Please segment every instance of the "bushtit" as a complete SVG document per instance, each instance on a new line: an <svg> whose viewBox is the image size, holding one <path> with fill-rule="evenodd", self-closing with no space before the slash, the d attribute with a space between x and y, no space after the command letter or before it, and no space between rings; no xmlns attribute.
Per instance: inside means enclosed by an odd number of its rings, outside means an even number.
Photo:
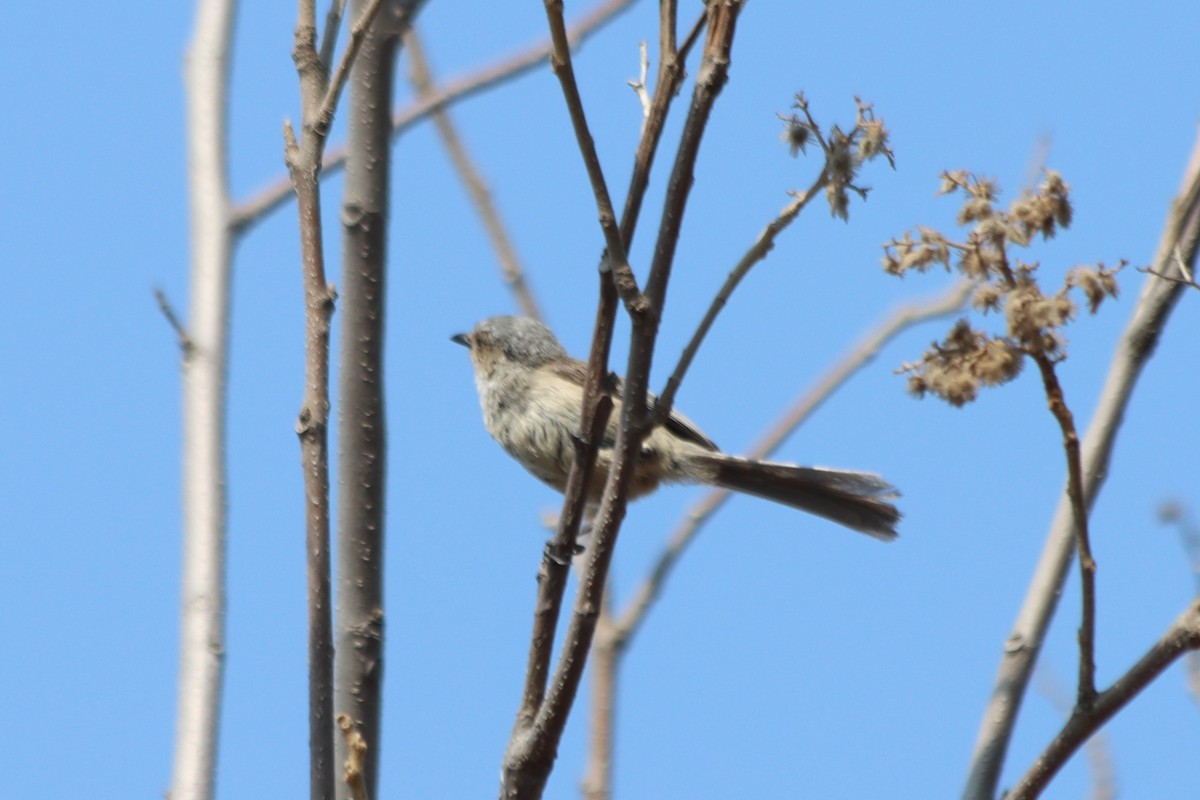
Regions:
<svg viewBox="0 0 1200 800"><path fill-rule="evenodd" d="M559 491L564 491L579 431L586 363L569 357L547 326L530 318L499 316L481 321L472 332L453 336L451 340L469 348L486 427L494 439L530 472ZM653 492L662 483L695 483L719 486L772 500L817 515L882 540L895 539L900 513L890 501L898 492L876 474L753 460L727 455L685 417L673 410L665 422L646 435L632 482L631 499ZM589 501L598 502L612 462L621 402L621 380L610 374L605 388L615 404L598 451Z"/></svg>

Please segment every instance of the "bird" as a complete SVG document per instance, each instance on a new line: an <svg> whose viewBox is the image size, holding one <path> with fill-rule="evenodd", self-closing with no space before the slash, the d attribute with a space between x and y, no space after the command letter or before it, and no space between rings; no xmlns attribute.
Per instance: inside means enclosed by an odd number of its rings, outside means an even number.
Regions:
<svg viewBox="0 0 1200 800"><path fill-rule="evenodd" d="M495 316L480 321L470 332L453 335L450 340L468 348L486 429L501 447L530 473L560 492L564 491L578 441L587 364L568 355L550 329L539 320L517 316ZM780 503L826 519L886 542L896 538L901 513L892 502L900 493L878 474L745 458L725 453L689 419L674 410L644 438L631 481L630 500L651 493L664 484L700 484L720 487ZM588 490L589 503L598 504L612 463L622 399L622 380L610 372L602 388L615 404L598 446L593 478ZM647 397L651 410L657 398Z"/></svg>

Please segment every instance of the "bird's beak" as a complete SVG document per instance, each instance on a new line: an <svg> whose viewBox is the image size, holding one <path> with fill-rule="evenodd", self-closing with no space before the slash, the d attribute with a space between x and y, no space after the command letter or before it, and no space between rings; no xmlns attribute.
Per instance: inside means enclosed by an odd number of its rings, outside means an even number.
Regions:
<svg viewBox="0 0 1200 800"><path fill-rule="evenodd" d="M460 345L470 348L469 334L460 333L451 337L451 341Z"/></svg>

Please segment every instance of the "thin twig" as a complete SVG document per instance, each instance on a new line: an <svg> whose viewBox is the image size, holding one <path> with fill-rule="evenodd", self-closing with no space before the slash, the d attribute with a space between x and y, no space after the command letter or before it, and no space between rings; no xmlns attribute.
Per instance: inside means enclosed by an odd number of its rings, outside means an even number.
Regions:
<svg viewBox="0 0 1200 800"><path fill-rule="evenodd" d="M1184 277L1182 277L1162 272L1149 268L1138 268L1138 271L1155 276L1159 278L1170 282L1177 283L1194 288L1200 289L1200 285L1191 278L1186 271L1180 271Z"/></svg>
<svg viewBox="0 0 1200 800"><path fill-rule="evenodd" d="M161 288L155 287L153 291L158 307L177 337L185 362L190 358L194 346L186 329L176 314L165 293Z"/></svg>
<svg viewBox="0 0 1200 800"><path fill-rule="evenodd" d="M656 312L661 313L688 198L694 179L694 171L700 144L716 99L728 78L731 50L737 20L745 0L727 0L709 5L708 33L695 81L693 95L676 154L676 159L669 177L656 243L644 292L646 301ZM648 313L639 320L638 308L631 308L634 325L634 339L644 338L641 347L652 347L657 333L657 317ZM627 384L627 399L633 401L640 410L643 397L628 394L629 388Z"/></svg>
<svg viewBox="0 0 1200 800"><path fill-rule="evenodd" d="M1061 768L1084 743L1183 654L1200 649L1200 600L1196 600L1171 624L1165 633L1134 666L1114 682L1110 688L1096 696L1089 709L1076 708L1060 732L1005 798L1009 800L1025 800L1038 797Z"/></svg>
<svg viewBox="0 0 1200 800"><path fill-rule="evenodd" d="M598 270L598 302L581 411L581 437L564 496L564 504L554 540L548 544L539 574L538 595L524 692L513 735L505 755L505 785L533 793L545 782L555 756L546 736L534 737L536 715L544 699L557 620L561 609L570 559L583 511L583 487L589 483L597 445L612 408L600 390L608 374L608 362L618 302L617 275ZM701 13L683 50L662 54L650 115L644 123L630 178L619 229L626 251L632 243L653 163L672 102L684 77L684 61L703 27L706 12Z"/></svg>
<svg viewBox="0 0 1200 800"><path fill-rule="evenodd" d="M614 274L618 290L627 307L634 313L636 308L644 313L645 300L636 287L636 281L629 264L625 246L620 233L615 212L594 141L589 128L574 72L568 35L562 12L562 0L545 0L553 50L550 59L551 66L559 81L575 135L594 196L600 225L607 249L607 259L603 267Z"/></svg>
<svg viewBox="0 0 1200 800"><path fill-rule="evenodd" d="M331 0L330 6L326 16L326 23L321 38L319 49L319 56L322 63L327 64L331 63L343 16L346 0Z"/></svg>
<svg viewBox="0 0 1200 800"><path fill-rule="evenodd" d="M1084 496L1082 468L1078 434L1075 426L1073 414L1067 404L1051 358L1041 351L1032 351L1030 355L1039 368L1050 411L1060 426L1067 463L1067 495L1072 511L1072 522L1079 559L1081 583L1081 621L1078 635L1079 655L1077 697L1077 708L1088 709L1095 696L1095 636L1096 614L1095 580L1096 564L1091 551L1086 502Z"/></svg>
<svg viewBox="0 0 1200 800"><path fill-rule="evenodd" d="M1117 800L1118 790L1114 756L1109 738L1102 728L1089 738L1084 747L1090 770L1092 787L1087 800ZM1038 664L1035 681L1040 692L1066 720L1073 712L1073 705L1054 672L1046 664Z"/></svg>
<svg viewBox="0 0 1200 800"><path fill-rule="evenodd" d="M488 66L448 82L424 100L420 100L394 112L392 123L393 138L398 137L436 111L498 86L522 75L545 62L552 50L552 43L546 42L528 48ZM238 232L258 222L292 197L292 187L289 177L283 176L256 191L232 210L230 224ZM571 28L569 39L573 48L629 6L635 0L605 0L583 16ZM334 174L344 166L346 152L343 146L329 147L324 155L321 167L323 174Z"/></svg>
<svg viewBox="0 0 1200 800"><path fill-rule="evenodd" d="M611 587L605 592L590 656L591 698L588 751L581 791L584 800L609 800L612 792L612 776L615 733L614 729L618 671L622 654L622 640L612 635L613 614L611 606Z"/></svg>
<svg viewBox="0 0 1200 800"><path fill-rule="evenodd" d="M354 23L351 28L348 42L336 67L332 72L324 96L316 113L315 130L322 139L326 136L342 92L350 75L350 71L370 27L371 23L384 0L368 0L361 15Z"/></svg>
<svg viewBox="0 0 1200 800"><path fill-rule="evenodd" d="M547 14L555 44L554 64L590 174L608 250L601 272L601 302L584 400L585 419L593 393L604 375L595 355L607 353L616 294L620 292L635 320L643 318L640 327L635 321L635 342L632 348L615 448L617 452L593 525L586 566L553 679L531 725L520 719L505 757L502 784L506 797L540 797L578 687L594 630L617 532L621 523L637 460L635 455L644 434L645 412L630 410L640 401L644 406L655 322L646 325L647 311L625 259L624 232L633 228L632 221L623 218L621 228L616 227L602 174L592 144L562 35L561 3L546 0ZM727 57L715 74L722 75L727 64L728 40L735 27L724 23L714 48ZM570 480L574 480L583 461L585 466L594 445L578 449ZM740 3L718 7L718 13L736 16ZM651 139L656 141L661 131L644 134L639 154ZM569 490L565 502L568 508L577 500ZM690 189L677 183L669 193ZM669 272L659 264L663 277Z"/></svg>
<svg viewBox="0 0 1200 800"><path fill-rule="evenodd" d="M648 391L649 366L674 248L665 241L675 242L680 221L664 214L645 298L652 304L645 315L634 312L633 332L616 443L616 456L595 521L588 561L564 644L557 679L552 682L539 723L561 727L578 683L602 598L611 557L648 422L645 401ZM664 203L665 207L683 212L701 136L718 93L726 79L736 19L743 3L735 2L710 5L709 38L698 74L692 106L682 134L676 163Z"/></svg>
<svg viewBox="0 0 1200 800"><path fill-rule="evenodd" d="M764 229L756 240L730 272L721 288L714 297L705 315L682 354L661 395L656 410L660 419L664 419L673 405L674 398L688 369L717 316L727 303L733 292L753 266L767 257L773 247L778 234L794 221L808 203L828 182L828 170L823 169L808 190L798 194Z"/></svg>
<svg viewBox="0 0 1200 800"><path fill-rule="evenodd" d="M707 18L707 9L700 13L678 53L667 49L661 52L655 88L649 113L644 121L620 223L621 236L627 252L632 244L649 180L652 165L660 143L670 107L684 78L686 60L704 28ZM672 3L664 2L660 7L664 19L671 14Z"/></svg>
<svg viewBox="0 0 1200 800"><path fill-rule="evenodd" d="M620 225L623 240L628 248L632 241L653 163L671 104L683 79L687 55L698 40L707 18L707 8L700 14L678 52L674 52L674 2L663 2L660 6L661 43L660 60L655 88L648 115L644 121ZM589 797L603 798L611 795L616 679L619 647L609 632L612 622L609 594L605 591L592 652L593 689L588 760L583 786ZM608 275L601 273L599 319L611 320L616 307L616 290ZM593 343L593 352L601 347L606 355L612 329L603 330L598 327ZM607 355L602 359L593 358L592 364L607 364ZM592 374L602 374L597 367Z"/></svg>
<svg viewBox="0 0 1200 800"><path fill-rule="evenodd" d="M542 315L506 227L501 219L488 187L469 154L453 122L445 108L432 113L432 119L439 136L483 224L499 262L504 281L516 300L522 315L542 320ZM426 56L420 38L411 28L404 41L411 65L410 80L416 90L419 99L428 99L435 90Z"/></svg>
<svg viewBox="0 0 1200 800"><path fill-rule="evenodd" d="M651 101L646 84L648 69L648 52L646 43L642 41L639 46L639 79L626 81L638 98L644 119L649 116Z"/></svg>
<svg viewBox="0 0 1200 800"><path fill-rule="evenodd" d="M1004 647L991 696L981 723L963 796L967 800L991 800L996 796L998 783L1017 716L1032 670L1060 597L1062 585L1069 570L1075 542L1075 510L1065 493L1059 504L1028 591ZM1106 478L1117 433L1137 381L1150 358L1185 286L1156 278L1145 282L1141 297L1118 344L1098 404L1080 450L1085 509L1090 511ZM1198 137L1186 169L1180 192L1172 203L1154 263L1159 272L1171 273L1177 246L1188 263L1194 263L1200 228L1200 141Z"/></svg>

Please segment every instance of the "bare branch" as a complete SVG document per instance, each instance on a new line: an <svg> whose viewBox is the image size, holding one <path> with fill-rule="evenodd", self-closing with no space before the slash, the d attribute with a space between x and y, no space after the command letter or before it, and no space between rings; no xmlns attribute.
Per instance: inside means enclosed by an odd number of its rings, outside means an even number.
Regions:
<svg viewBox="0 0 1200 800"><path fill-rule="evenodd" d="M646 84L648 69L648 52L646 43L642 41L639 46L639 79L626 81L638 98L644 119L650 115L651 100Z"/></svg>
<svg viewBox="0 0 1200 800"><path fill-rule="evenodd" d="M626 304L635 317L635 341L631 353L616 444L618 453L609 472L606 488L593 522L585 571L556 669L534 720L527 719L528 704L524 702L503 764L502 791L509 797L536 797L541 795L579 683L594 628L617 532L622 521L640 441L644 433L644 413L631 414L630 409L644 403L655 323L637 322L639 317L654 317L661 309L646 314L624 257L627 240L631 239L644 189L640 182L647 176L670 98L665 90L672 88L682 69L674 54L663 59L655 98L635 162L633 186L627 198L626 210L614 243L613 226L605 220L607 191L596 159L587 156L597 202L609 252L601 267L600 301L583 406L585 431L591 432L598 389L604 377L617 293L634 301ZM592 148L562 38L561 7L552 0L547 1L547 13L556 46L555 63L583 153ZM556 544L562 545L576 506L581 505L579 473L589 468L596 442L581 442L570 475ZM723 77L728 61L728 46L735 27L723 19L719 34L704 60L708 64L714 50L727 56L717 69L709 71L709 77ZM561 601L544 590L549 582L545 580L539 590L539 617L545 607ZM737 16L741 3L713 4L719 16ZM690 184L677 182L668 195L686 191ZM554 565L553 551L542 561L544 570ZM536 634L530 658L540 646ZM564 541L573 542L573 532L566 535ZM716 94L707 87L710 103ZM668 272L659 261L662 278Z"/></svg>
<svg viewBox="0 0 1200 800"><path fill-rule="evenodd" d="M707 17L706 9L699 15L683 45L677 52L665 49L661 50L656 83L649 113L644 121L620 223L621 236L627 251L632 244L655 155L659 146L671 103L676 96L685 74L684 69L687 58L704 28ZM660 6L664 19L671 15L673 3L665 2ZM611 280L602 282L602 293L611 287ZM673 35L668 38L673 42Z"/></svg>
<svg viewBox="0 0 1200 800"><path fill-rule="evenodd" d="M1038 797L1061 768L1082 745L1110 719L1140 693L1177 659L1190 650L1200 649L1200 600L1196 600L1174 621L1160 640L1153 645L1143 657L1107 690L1095 696L1094 703L1086 710L1077 706L1061 731L1006 797L1010 800L1021 800Z"/></svg>
<svg viewBox="0 0 1200 800"><path fill-rule="evenodd" d="M542 316L508 232L493 201L488 187L470 156L445 108L432 112L433 122L452 162L468 192L470 198L483 223L499 262L504 281L514 296L522 315L541 320ZM428 99L435 91L420 37L411 29L404 40L411 64L410 78L419 99Z"/></svg>
<svg viewBox="0 0 1200 800"><path fill-rule="evenodd" d="M547 42L533 46L460 78L452 80L429 96L393 113L392 122L392 137L396 138L435 112L520 76L545 62L552 51L552 44ZM290 179L285 175L255 192L231 211L231 224L237 232L256 223L287 201L293 195ZM577 47L581 42L630 5L635 0L604 0L572 26L569 38L572 47ZM324 156L321 167L325 174L335 173L344 166L346 152L344 146L330 147Z"/></svg>
<svg viewBox="0 0 1200 800"><path fill-rule="evenodd" d="M727 303L733 292L752 267L765 258L773 247L778 234L794 221L810 200L828 181L827 172L823 170L808 190L799 194L769 223L749 249L730 272L721 288L714 297L706 313L683 352L659 399L658 414L663 415L668 414L682 380L718 315Z"/></svg>
<svg viewBox="0 0 1200 800"><path fill-rule="evenodd" d="M322 35L319 50L319 56L322 63L331 64L344 12L346 0L332 0L326 18L326 23Z"/></svg>
<svg viewBox="0 0 1200 800"><path fill-rule="evenodd" d="M657 335L657 314L662 311L686 205L694 179L694 171L700 144L716 99L727 80L733 39L739 14L744 4L743 0L726 0L708 5L707 37L697 73L691 102L669 178L656 242L644 293L649 309L638 306L629 308L633 317L635 347L647 348L647 357ZM640 390L626 396L626 401L634 401L636 409L644 407ZM655 314L639 313L653 308ZM641 425L649 421L637 420L636 424Z"/></svg>
<svg viewBox="0 0 1200 800"><path fill-rule="evenodd" d="M1114 757L1109 738L1101 728L1087 741L1084 747L1091 775L1092 788L1089 794L1089 800L1117 800L1118 789ZM1067 698L1067 694L1054 672L1046 664L1039 664L1035 674L1035 680L1039 691L1064 718L1068 719L1073 712L1073 703Z"/></svg>
<svg viewBox="0 0 1200 800"><path fill-rule="evenodd" d="M633 308L633 333L615 449L617 453L594 524L588 559L557 671L538 719L539 727L561 730L582 670L603 595L609 565L647 425L646 402L650 361L680 222L665 211L645 296L650 305L643 315ZM737 16L743 4L735 1L709 4L709 37L697 77L692 106L684 127L664 207L683 212L699 145L715 99L726 80Z"/></svg>
<svg viewBox="0 0 1200 800"><path fill-rule="evenodd" d="M320 211L320 170L326 139L336 103L372 17L382 0L369 0L352 29L347 47L331 81L327 64L323 63L315 47L316 28L314 0L300 0L293 55L299 76L302 116L302 139L298 141L290 123L284 125L285 159L297 199L305 308L305 388L296 428L300 441L305 490L307 574L309 619L308 643L309 659L310 793L313 800L326 800L334 794L333 645L332 628L328 428L330 323L337 294L326 279Z"/></svg>
<svg viewBox="0 0 1200 800"><path fill-rule="evenodd" d="M230 226L227 150L227 118L230 54L235 4L232 0L198 0L193 35L185 66L191 243L190 331L176 319L160 292L159 303L183 344L183 570L181 584L180 658L174 759L170 795L175 800L210 800L214 795L218 729L224 661L225 566L226 516L227 510L225 445L229 327L229 303L233 232Z"/></svg>
<svg viewBox="0 0 1200 800"><path fill-rule="evenodd" d="M590 656L591 680L592 684L587 762L581 788L584 800L607 800L611 797L615 726L615 714L618 672L623 651L623 640L612 634L611 584L605 593Z"/></svg>
<svg viewBox="0 0 1200 800"><path fill-rule="evenodd" d="M194 346L185 328L172 307L165 293L161 288L155 287L153 292L160 311L176 335L185 361L191 356Z"/></svg>
<svg viewBox="0 0 1200 800"><path fill-rule="evenodd" d="M1176 268L1177 274L1170 274L1158 271L1151 268L1139 268L1138 271L1153 275L1168 281L1180 283L1195 288L1200 288L1200 285L1194 280L1192 271L1182 258L1178 248L1175 249L1173 265Z"/></svg>
<svg viewBox="0 0 1200 800"><path fill-rule="evenodd" d="M632 310L644 304L628 261L626 249L617 224L617 220L595 144L590 132L574 72L569 41L563 16L561 0L545 0L553 48L550 59L551 66L560 83L569 115L594 195L600 224L607 248L607 260L602 269L614 273L618 291L627 307Z"/></svg>
<svg viewBox="0 0 1200 800"><path fill-rule="evenodd" d="M1078 637L1080 655L1078 669L1077 706L1084 709L1089 708L1095 696L1095 637L1096 615L1095 581L1096 563L1092 555L1088 527L1088 514L1084 497L1082 468L1079 441L1073 415L1068 406L1052 360L1045 352L1035 351L1030 353L1040 371L1050 410L1060 427L1067 464L1067 481L1066 494L1071 508L1075 545L1078 550L1081 582L1081 619Z"/></svg>
<svg viewBox="0 0 1200 800"><path fill-rule="evenodd" d="M382 4L383 0L368 0L360 16L351 27L349 41L325 89L325 94L316 113L314 128L323 139L327 134L343 89L350 76L350 71L365 38L372 21Z"/></svg>
<svg viewBox="0 0 1200 800"><path fill-rule="evenodd" d="M392 171L389 110L393 94L396 55L402 33L416 9L413 5L391 0L367 29L349 77L347 140L351 155L346 165L340 218L342 223L342 306L339 369L337 579L334 711L347 716L364 748L356 753L352 740L335 738L336 759L341 762L357 761L356 782L343 780L334 787L337 800L356 800L361 795L377 796L381 749L382 683L385 672L384 560L387 525L385 489L389 457L384 353L387 310L389 200ZM366 0L352 0L351 15L361 18L368 10Z"/></svg>
<svg viewBox="0 0 1200 800"><path fill-rule="evenodd" d="M1075 533L1073 504L1065 494L1059 505L1025 599L1004 648L991 697L982 720L963 797L967 800L991 800L994 796L1017 715L1034 664L1057 604L1074 551ZM1081 469L1086 510L1090 510L1105 480L1116 435L1137 380L1149 360L1184 286L1154 277L1145 283L1142 294L1118 345L1098 405L1081 447ZM1184 254L1184 261L1194 265L1200 225L1200 142L1198 138L1187 168L1180 193L1172 204L1154 263L1158 271L1173 274L1176 247Z"/></svg>

